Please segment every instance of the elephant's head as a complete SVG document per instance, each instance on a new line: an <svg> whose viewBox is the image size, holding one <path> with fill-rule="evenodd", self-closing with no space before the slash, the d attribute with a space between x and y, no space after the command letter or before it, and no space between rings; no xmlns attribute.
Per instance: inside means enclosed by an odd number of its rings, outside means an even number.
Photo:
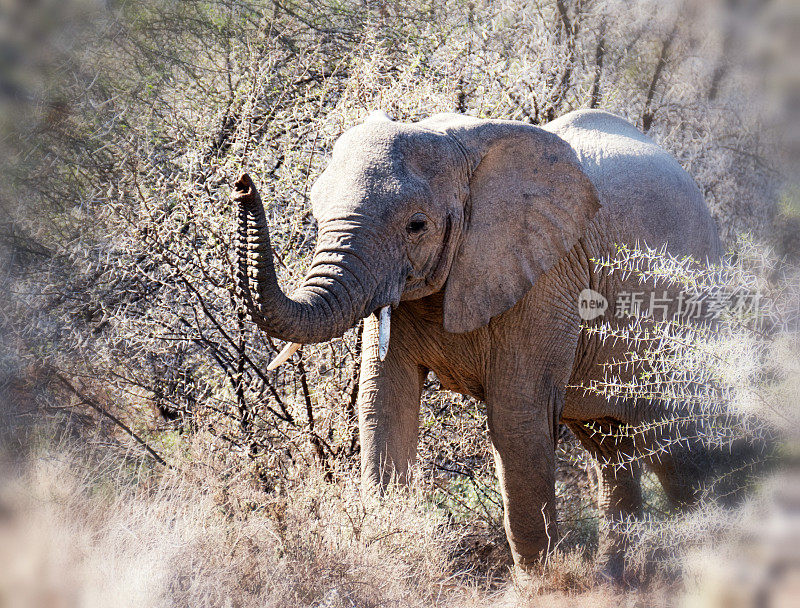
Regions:
<svg viewBox="0 0 800 608"><path fill-rule="evenodd" d="M554 134L527 124L444 114L411 125L374 117L344 133L334 145L332 160L310 191L312 207L319 224L317 247L307 276L291 297L284 296L276 281L263 206L250 179L245 175L236 183L234 196L240 211L239 286L253 320L272 336L297 343L320 342L339 336L364 316L405 299L415 299L443 290L443 322L447 332L468 332L488 323L491 318L512 307L547 269L572 248L599 207L597 194L569 145Z"/></svg>

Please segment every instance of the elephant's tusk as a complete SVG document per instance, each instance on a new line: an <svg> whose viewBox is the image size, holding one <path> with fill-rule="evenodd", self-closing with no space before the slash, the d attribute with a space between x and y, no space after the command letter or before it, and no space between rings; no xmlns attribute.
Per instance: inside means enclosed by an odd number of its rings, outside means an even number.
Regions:
<svg viewBox="0 0 800 608"><path fill-rule="evenodd" d="M267 367L268 372L274 370L285 362L303 345L299 343L290 343L285 346L275 358L271 361Z"/></svg>
<svg viewBox="0 0 800 608"><path fill-rule="evenodd" d="M378 345L378 352L381 362L385 359L389 347L390 333L391 307L387 305L382 308L379 313Z"/></svg>

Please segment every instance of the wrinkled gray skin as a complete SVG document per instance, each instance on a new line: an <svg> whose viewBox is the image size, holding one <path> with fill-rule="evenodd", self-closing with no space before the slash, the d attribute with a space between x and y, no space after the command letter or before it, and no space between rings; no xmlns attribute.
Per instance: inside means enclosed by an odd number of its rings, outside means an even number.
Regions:
<svg viewBox="0 0 800 608"><path fill-rule="evenodd" d="M320 225L317 249L305 281L289 298L281 292L275 277L263 209L252 182L244 175L235 186L241 221L240 286L254 321L274 338L304 343L330 340L366 317L359 397L359 409L363 489L382 489L391 479L405 480L416 453L421 389L426 374L432 370L446 388L484 400L505 509L504 524L516 565L527 567L557 540L554 481L557 423L566 423L599 461L599 504L607 518L600 552L610 576L621 576L623 543L607 525L640 510L639 465L615 470L622 455L645 450L655 437L608 439L586 431L587 420L611 433L626 424L660 418L657 406L601 399L567 387L602 378L601 364L616 354L580 330L577 295L587 287L601 292L613 306L601 320L612 318L618 292L642 288L596 266L591 260L614 254L614 243L665 245L671 253L713 260L721 254L717 233L697 186L672 157L623 119L602 111L575 111L544 127L444 113L412 125L375 117L343 134L334 147L332 160L311 191L312 210ZM691 503L704 461L689 452L644 461L656 472L671 499L680 506ZM393 305L390 345L384 362L378 356L376 310Z"/></svg>

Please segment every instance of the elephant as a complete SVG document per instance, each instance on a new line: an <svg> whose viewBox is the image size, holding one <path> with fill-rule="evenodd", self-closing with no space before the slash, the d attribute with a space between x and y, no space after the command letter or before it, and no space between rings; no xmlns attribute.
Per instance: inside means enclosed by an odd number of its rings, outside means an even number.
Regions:
<svg viewBox="0 0 800 608"><path fill-rule="evenodd" d="M443 113L414 123L398 122L379 112L343 133L333 146L332 157L310 191L312 211L318 222L317 244L306 276L290 297L283 293L276 278L264 208L253 181L245 173L235 182L232 198L239 207L238 291L254 324L272 337L291 342L272 366L288 358L299 344L330 341L365 318L358 403L362 489L377 494L391 482L406 483L417 449L421 393L427 373L433 372L444 387L485 402L491 445L503 501L505 530L515 565L525 573L538 562L556 540L555 450L560 422L567 425L598 461L598 503L605 520L599 555L609 576L622 576L624 543L612 524L641 511L640 468L652 468L675 505L692 504L703 462L668 452L651 459L629 457L648 450L619 429L659 416L658 405L594 396L577 387L602 376L602 364L613 359L619 348L583 331L578 301L587 290L612 302L632 284L596 261L614 254L618 244L664 247L671 254L712 261L722 255L717 230L699 188L677 160L625 119L601 110L576 110L540 127L521 122ZM613 441L588 431L586 424L608 430Z"/></svg>

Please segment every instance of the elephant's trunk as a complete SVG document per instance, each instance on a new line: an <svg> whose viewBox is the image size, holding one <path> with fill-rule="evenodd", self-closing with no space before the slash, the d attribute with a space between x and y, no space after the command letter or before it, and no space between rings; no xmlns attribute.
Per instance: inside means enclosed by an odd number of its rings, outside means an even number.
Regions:
<svg viewBox="0 0 800 608"><path fill-rule="evenodd" d="M280 289L274 269L272 251L263 203L250 177L245 173L234 184L233 200L238 204L239 221L237 250L238 260L237 280L239 293L252 320L264 331L275 338L298 343L322 342L340 336L362 316L370 312L367 308L376 286L364 280L362 276L372 276L364 266L365 262L345 245L319 246L304 282L288 298Z"/></svg>

